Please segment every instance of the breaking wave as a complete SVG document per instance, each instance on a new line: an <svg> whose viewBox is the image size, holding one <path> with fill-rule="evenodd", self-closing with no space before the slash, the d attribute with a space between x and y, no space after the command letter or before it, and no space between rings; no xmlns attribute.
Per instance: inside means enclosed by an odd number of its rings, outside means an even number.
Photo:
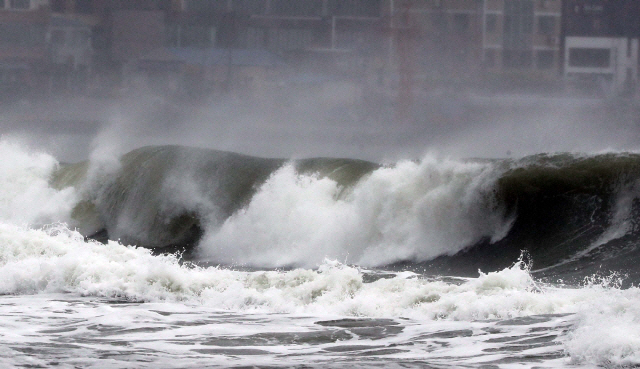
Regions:
<svg viewBox="0 0 640 369"><path fill-rule="evenodd" d="M137 149L110 163L90 162L61 165L48 155L34 153L3 140L0 148L7 159L0 168L0 184L3 188L0 215L5 223L39 226L54 222L66 222L85 236L104 242L113 240L166 252L183 250L190 259L216 265L239 265L257 267L316 267L326 258L369 267L394 264L440 274L477 275L477 270L499 270L512 264L525 249L535 262L535 272L544 277L582 278L603 269L627 273L632 284L640 275L632 266L640 256L638 245L638 200L640 196L640 155L627 153L594 155L542 154L515 160L449 160L426 156L418 161L405 161L384 165L357 160L320 158L291 160L256 158L233 153L176 146L159 146Z"/></svg>
<svg viewBox="0 0 640 369"><path fill-rule="evenodd" d="M204 305L225 311L256 313L312 314L319 317L344 316L382 318L399 316L416 320L461 321L471 322L498 319L515 322L533 316L570 316L571 327L560 338L573 364L587 363L608 366L640 365L640 346L635 332L640 331L639 311L640 291L636 288L621 289L615 277L587 280L582 286L567 287L542 284L533 278L526 264L521 261L498 272L482 273L476 278L428 278L411 272L389 273L375 272L327 260L314 270L266 271L243 272L213 267L204 268L180 263L176 255L153 256L148 249L127 246L111 241L105 244L85 240L82 235L61 225L48 226L43 229L32 229L0 223L0 294L67 293L139 301L169 301Z"/></svg>
<svg viewBox="0 0 640 369"><path fill-rule="evenodd" d="M570 363L616 367L640 365L640 310L640 290L630 285L636 282L640 157L634 154L576 155L541 155L515 160L473 161L440 160L432 157L386 165L346 159L283 160L254 158L236 154L172 146L136 149L110 165L87 163L62 165L49 155L36 153L1 139L0 188L0 294L66 293L139 301L177 301L244 313L310 314L319 317L341 316L477 322L498 319L517 323L520 318L559 316L571 325L557 328ZM203 259L215 264L239 264L265 268L280 266L304 267L290 270L254 270L197 266ZM193 265L174 253L156 254L150 249L127 244L173 250L172 246L191 247ZM474 268L475 277L442 277ZM537 269L518 257L525 248ZM383 271L372 267L396 262ZM550 276L567 284L546 282ZM603 271L604 277L583 278Z"/></svg>

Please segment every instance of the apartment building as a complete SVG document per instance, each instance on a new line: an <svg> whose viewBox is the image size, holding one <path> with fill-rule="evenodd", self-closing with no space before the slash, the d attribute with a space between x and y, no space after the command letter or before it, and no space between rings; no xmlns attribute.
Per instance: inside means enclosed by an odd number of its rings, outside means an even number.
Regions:
<svg viewBox="0 0 640 369"><path fill-rule="evenodd" d="M47 81L50 64L49 54L46 42L46 36L49 23L49 16L48 1L40 0L9 0L0 2L0 99L15 99L27 94L43 93L47 88Z"/></svg>
<svg viewBox="0 0 640 369"><path fill-rule="evenodd" d="M489 70L535 70L555 76L559 71L561 56L561 40L562 0L484 0L483 4L482 19L482 63Z"/></svg>
<svg viewBox="0 0 640 369"><path fill-rule="evenodd" d="M440 78L449 79L454 76L465 79L478 72L480 65L482 6L478 1L459 0L439 1L435 0L417 1L404 0L406 1L392 0L388 3L390 15L389 22L392 29L396 29L393 45L389 51L391 55L396 55L400 66L408 64L417 77L433 80ZM403 47L407 42L411 44L411 48ZM410 59L409 63L402 59Z"/></svg>
<svg viewBox="0 0 640 369"><path fill-rule="evenodd" d="M88 81L93 64L93 50L91 42L91 35L94 24L90 21L79 17L66 16L59 14L51 14L47 35L47 44L51 63L50 72L50 90L57 91L80 92L84 90Z"/></svg>
<svg viewBox="0 0 640 369"><path fill-rule="evenodd" d="M363 74L364 65L372 65L373 53L379 51L381 43L380 24L383 14L383 0L179 0L172 3L177 11L167 24L168 47L215 47L265 50L285 57L289 63L316 70L327 70L350 74Z"/></svg>
<svg viewBox="0 0 640 369"><path fill-rule="evenodd" d="M44 6L48 6L50 0L2 0L0 3L0 10L12 10L27 11L32 10L30 11L37 10Z"/></svg>
<svg viewBox="0 0 640 369"><path fill-rule="evenodd" d="M224 43L224 38L233 37L238 47L267 49L276 52L283 52L314 47L333 48L357 48L357 43L372 38L371 33L363 31L381 18L382 0L203 0L183 0L174 2L174 8L180 9L186 16L182 18L183 23L177 24L181 28L175 30L173 40L182 44L195 42L201 43L200 35L211 35L210 39L212 43L216 37ZM235 21L237 29L232 33L227 29L229 21ZM203 18L209 18L209 25Z"/></svg>
<svg viewBox="0 0 640 369"><path fill-rule="evenodd" d="M640 26L640 2L632 0L607 1L603 0L567 0L564 5L564 23L565 35L563 68L565 77L574 87L584 90L598 91L605 96L629 95L637 93L638 77Z"/></svg>
<svg viewBox="0 0 640 369"><path fill-rule="evenodd" d="M116 69L125 64L127 58L133 59L161 46L180 48L184 47L254 49L266 50L286 57L291 62L303 64L313 63L326 65L325 69L340 70L352 74L368 62L362 60L365 54L371 60L371 51L378 51L380 43L380 24L385 0L125 0L52 0L51 7L54 12L87 15L97 19L93 32L93 43L96 62L105 63Z"/></svg>
<svg viewBox="0 0 640 369"><path fill-rule="evenodd" d="M409 38L412 46L408 52L403 49L401 40L396 37L395 46L390 49L390 55L397 55L400 73L406 68L416 81L424 81L426 88L438 85L438 80L443 80L444 84L459 81L464 84L474 84L492 78L498 81L508 78L513 82L519 79L526 81L554 80L559 73L562 59L561 46L562 0L388 0L387 5L394 16L388 18L393 28L405 28L404 32L396 33L402 37ZM410 59L410 63L402 62L403 58Z"/></svg>

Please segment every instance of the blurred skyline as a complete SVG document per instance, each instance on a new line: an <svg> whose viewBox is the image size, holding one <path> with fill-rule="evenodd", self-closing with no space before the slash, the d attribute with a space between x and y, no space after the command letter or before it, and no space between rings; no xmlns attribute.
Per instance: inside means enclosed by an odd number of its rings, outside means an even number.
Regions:
<svg viewBox="0 0 640 369"><path fill-rule="evenodd" d="M426 150L457 157L504 157L551 151L635 150L640 142L638 131L638 53L640 2L627 0L87 0L0 0L0 134L16 136L52 151L61 161L79 161L107 140L121 151L147 144L179 143L265 156L347 156L378 161L420 157Z"/></svg>

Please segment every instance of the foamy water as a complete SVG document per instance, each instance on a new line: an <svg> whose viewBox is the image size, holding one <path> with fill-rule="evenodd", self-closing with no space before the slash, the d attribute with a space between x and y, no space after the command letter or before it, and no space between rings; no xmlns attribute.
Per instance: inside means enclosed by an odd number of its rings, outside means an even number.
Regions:
<svg viewBox="0 0 640 369"><path fill-rule="evenodd" d="M457 162L426 157L420 163L405 161L392 167L379 169L363 179L345 194L337 182L330 179L297 174L292 165L286 165L271 176L246 207L225 221L221 226L216 223L207 227L205 236L199 246L199 254L225 264L248 264L271 267L294 265L314 267L327 258L351 262L359 265L380 266L403 260L425 261L440 255L451 255L485 237L498 240L506 234L511 222L495 202L491 189L500 172L487 164Z"/></svg>
<svg viewBox="0 0 640 369"><path fill-rule="evenodd" d="M3 359L10 366L28 362L47 363L62 361L66 365L88 364L127 367L129 359L153 368L171 359L166 367L208 364L229 365L269 364L279 366L362 360L436 363L453 366L516 362L529 365L532 356L545 367L572 366L576 364L638 364L640 320L640 289L621 290L607 280L578 287L545 286L535 281L523 264L470 279L427 277L408 272L395 274L368 271L334 262L326 262L315 270L245 272L180 265L174 256L152 256L148 251L112 243L105 245L84 241L81 235L59 226L38 230L3 224L0 228L0 267L2 299L0 313L11 318L2 325ZM32 348L26 357L5 349L11 347L19 352Z"/></svg>
<svg viewBox="0 0 640 369"><path fill-rule="evenodd" d="M0 364L4 367L110 367L114 368L225 367L260 365L283 367L306 365L313 367L484 367L614 367L640 365L640 290L636 287L621 289L617 277L592 278L577 286L548 285L535 280L523 261L500 271L485 271L477 278L456 278L362 268L353 262L367 263L367 259L394 261L398 254L420 257L455 252L463 242L488 232L475 229L477 200L470 199L495 176L482 165L440 162L404 163L375 172L345 196L331 179L297 176L287 166L273 174L245 208L220 226L217 234L209 228L205 245L222 244L232 261L246 254L247 260L261 262L283 254L273 265L309 256L308 267L290 270L241 271L230 268L205 268L181 263L177 256L153 256L149 250L123 245L113 240L106 244L89 241L61 221L68 221L77 196L72 189L54 190L48 186L48 176L58 163L46 154L33 154L12 143L0 140L0 150L8 160L0 164L0 322ZM371 237L369 229L352 236L345 230L354 224L364 227L384 223L378 243L369 240L369 248L349 247L346 263L339 251L344 242ZM499 237L503 224L492 219L481 219L495 237ZM434 245L422 254L416 254L418 241ZM383 251L383 242L400 250L390 255ZM279 252L271 254L254 245L275 247ZM411 230L417 222L423 226L416 236ZM326 242L329 252L316 250ZM327 228L314 229L313 222Z"/></svg>

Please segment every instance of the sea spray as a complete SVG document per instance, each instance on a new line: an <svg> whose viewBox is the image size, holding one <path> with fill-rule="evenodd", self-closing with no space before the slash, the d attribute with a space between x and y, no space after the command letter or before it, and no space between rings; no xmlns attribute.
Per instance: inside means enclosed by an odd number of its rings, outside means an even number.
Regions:
<svg viewBox="0 0 640 369"><path fill-rule="evenodd" d="M71 220L71 211L77 199L76 191L72 188L67 188L60 190L53 189L49 185L49 180L53 172L58 168L59 164L53 157L44 153L32 153L26 148L15 142L0 138L0 188L0 220L11 222L15 224L30 224L36 226L54 222Z"/></svg>
<svg viewBox="0 0 640 369"><path fill-rule="evenodd" d="M231 264L235 263L275 267L289 265L312 266L327 258L349 261L361 265L384 265L402 260L423 261L442 255L451 255L485 238L497 241L506 235L511 222L493 196L493 186L500 173L491 164L448 161L427 156L419 162L404 161L392 166L375 170L355 184L344 194L344 188L330 178L299 174L292 165L286 165L273 174L259 189L249 204L226 220L222 225L210 224L199 246L200 255L221 263Z"/></svg>
<svg viewBox="0 0 640 369"><path fill-rule="evenodd" d="M626 289L620 288L623 278L614 273L606 277L596 276L586 278L582 289L592 294L593 298L580 303L580 308L576 316L576 324L563 339L565 349L573 364L582 364L586 363L609 368L637 367L640 363L640 289L633 287Z"/></svg>

